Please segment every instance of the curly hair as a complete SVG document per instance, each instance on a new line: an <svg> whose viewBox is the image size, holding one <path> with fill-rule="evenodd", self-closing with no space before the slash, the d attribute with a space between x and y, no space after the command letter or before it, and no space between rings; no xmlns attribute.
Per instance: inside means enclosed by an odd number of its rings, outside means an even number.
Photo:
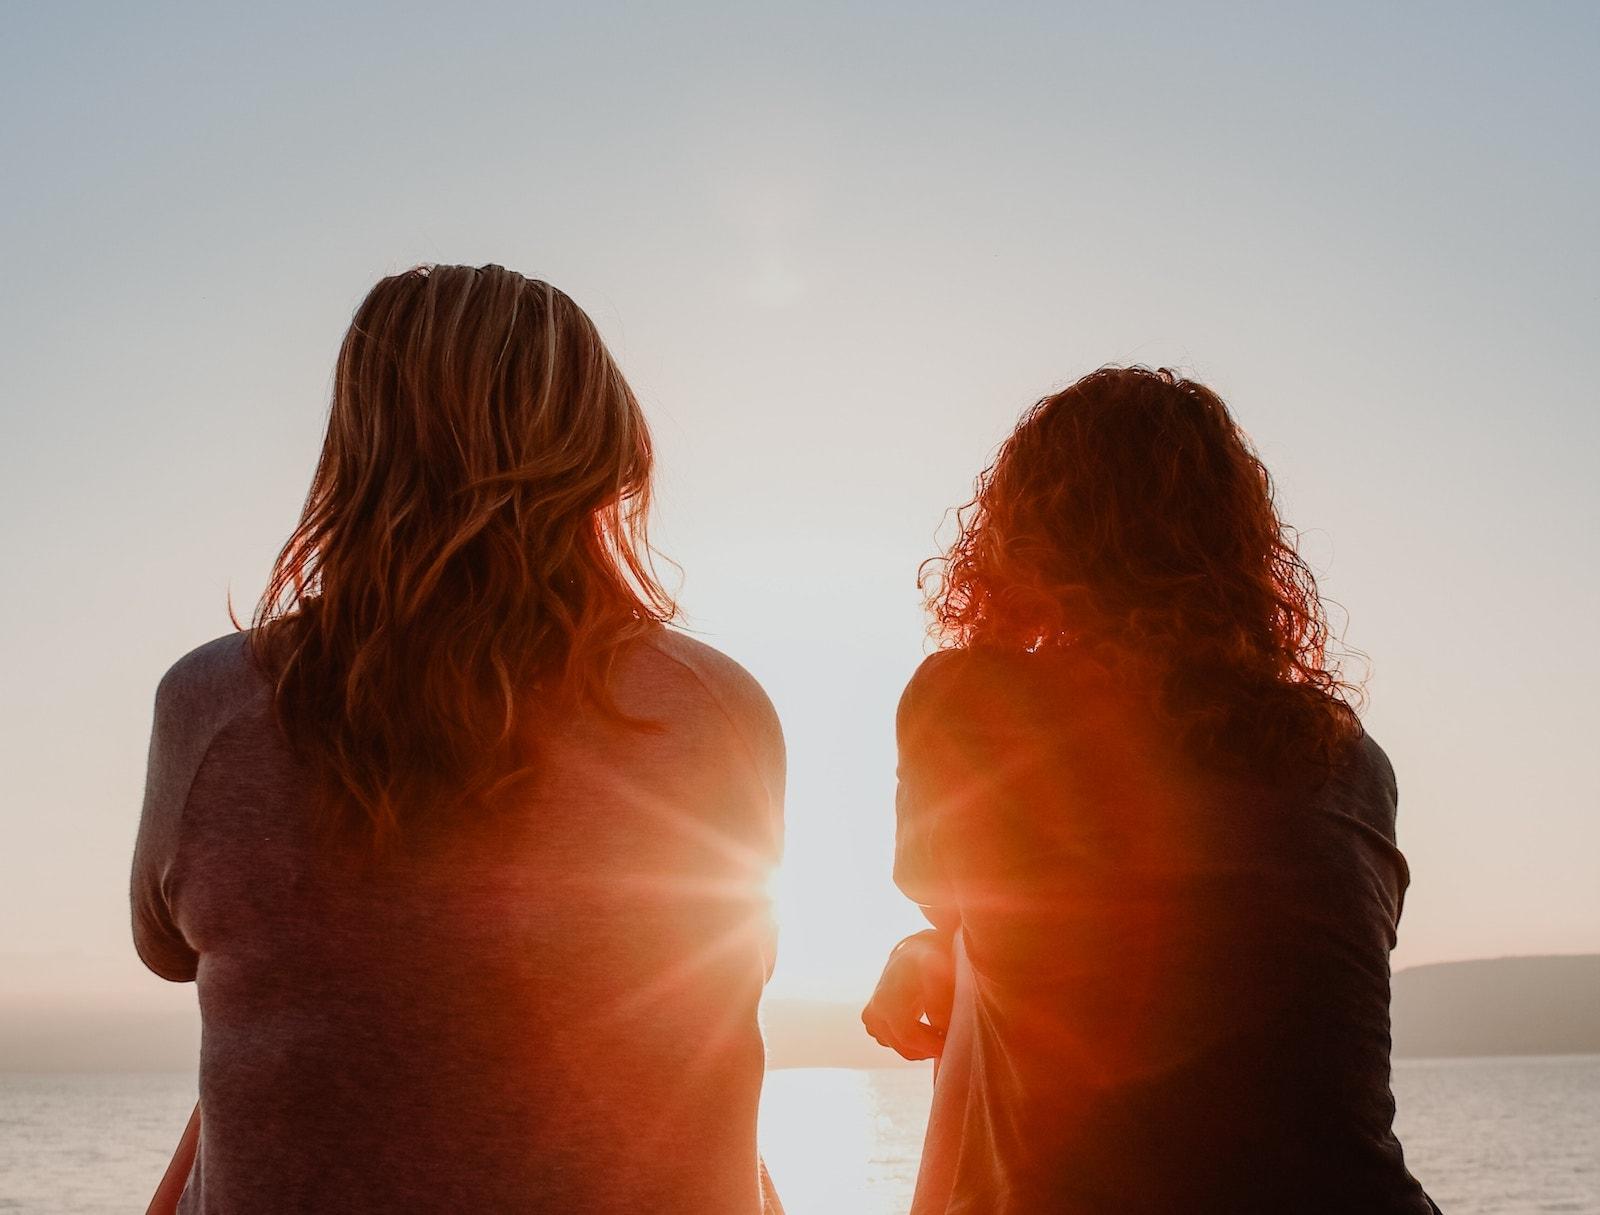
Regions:
<svg viewBox="0 0 1600 1215"><path fill-rule="evenodd" d="M1033 405L976 483L974 497L956 513L960 534L945 554L925 562L920 579L933 620L932 632L945 646L1026 650L1073 645L1154 694L1193 754L1224 766L1323 767L1359 728L1350 701L1360 695L1329 655L1329 627L1313 574L1296 551L1294 534L1279 519L1270 475L1220 398L1207 387L1165 369L1108 367Z"/></svg>
<svg viewBox="0 0 1600 1215"><path fill-rule="evenodd" d="M645 531L652 465L651 439L636 399L587 315L562 291L499 266L419 266L379 281L357 310L339 353L326 436L300 522L279 555L255 617L252 652L274 683L277 718L316 782L331 816L381 841L411 819L490 799L530 764L529 721L552 706L590 701L619 716L606 691L607 669L622 645L675 614L675 605L653 576Z"/></svg>

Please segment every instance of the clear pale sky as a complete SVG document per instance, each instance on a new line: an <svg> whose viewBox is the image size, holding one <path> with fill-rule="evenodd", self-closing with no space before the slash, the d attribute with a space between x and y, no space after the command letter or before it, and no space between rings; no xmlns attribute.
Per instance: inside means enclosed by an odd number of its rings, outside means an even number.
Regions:
<svg viewBox="0 0 1600 1215"><path fill-rule="evenodd" d="M9 982L148 989L127 942L125 890L154 685L173 658L227 629L226 594L247 611L297 513L320 440L333 356L352 309L376 277L422 260L502 263L559 284L592 312L645 404L660 442L659 546L682 565L689 623L762 679L785 721L791 758L789 855L777 887L785 937L777 987L788 995L863 996L888 945L918 921L890 884L894 703L925 645L914 575L940 524L1024 405L1106 361L1178 365L1217 387L1258 442L1327 593L1348 612L1348 641L1372 657L1368 721L1400 771L1400 839L1415 872L1396 965L1498 954L1600 950L1600 714L1596 342L1600 334L1599 8L1591 5L807 5L337 6L11 5L1 55L0 546L7 581L0 605L0 945Z"/></svg>

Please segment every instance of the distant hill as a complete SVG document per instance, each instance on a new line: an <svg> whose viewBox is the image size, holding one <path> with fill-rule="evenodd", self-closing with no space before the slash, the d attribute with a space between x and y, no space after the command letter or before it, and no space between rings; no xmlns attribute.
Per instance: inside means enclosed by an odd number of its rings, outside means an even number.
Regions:
<svg viewBox="0 0 1600 1215"><path fill-rule="evenodd" d="M1421 1057L1600 1053L1600 955L1505 958L1423 965L1398 972L1393 978L1392 1013L1395 1057ZM856 1007L834 1003L773 999L764 1010L771 1067L867 1067L894 1065L899 1058L864 1035Z"/></svg>
<svg viewBox="0 0 1600 1215"><path fill-rule="evenodd" d="M51 1072L182 1071L195 1069L200 1041L198 1012L191 999L186 1004L164 1007L108 1001L34 1001L0 1004L0 1071Z"/></svg>
<svg viewBox="0 0 1600 1215"><path fill-rule="evenodd" d="M1393 979L1392 1011L1394 1054L1405 1057L1600 1053L1600 955L1565 956L1516 957L1425 965L1402 970Z"/></svg>
<svg viewBox="0 0 1600 1215"><path fill-rule="evenodd" d="M1419 966L1396 973L1393 983L1394 1044L1396 1057L1600 1053L1600 954L1496 959ZM192 989L154 983L141 985L137 998L99 996L84 982L69 990L58 986L54 995L0 991L0 1071L134 1071L185 1070L195 1067L199 1034ZM901 1061L867 1037L854 1004L776 998L767 1000L762 1011L771 1067L886 1067Z"/></svg>

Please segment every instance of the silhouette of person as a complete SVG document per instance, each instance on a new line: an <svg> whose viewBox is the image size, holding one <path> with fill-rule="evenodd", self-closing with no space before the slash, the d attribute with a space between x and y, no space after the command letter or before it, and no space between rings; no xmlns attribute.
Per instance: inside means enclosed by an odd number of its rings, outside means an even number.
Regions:
<svg viewBox="0 0 1600 1215"><path fill-rule="evenodd" d="M780 1209L756 1154L756 1114L765 1061L756 1008L774 956L763 882L779 855L785 759L780 725L761 687L730 658L665 626L676 609L652 576L643 528L653 467L649 432L636 400L586 314L556 288L495 266L422 266L380 281L357 311L339 355L326 439L300 524L281 553L253 628L203 645L170 668L157 693L147 789L132 871L133 933L141 957L165 979L197 982L203 1026L198 1124L158 1201L184 1212L664 1212L747 1215Z"/></svg>
<svg viewBox="0 0 1600 1215"><path fill-rule="evenodd" d="M954 545L924 581L942 648L916 671L900 704L895 880L934 926L898 945L862 1018L873 1036L910 1058L939 1058L913 1214L1269 1213L1423 1214L1433 1205L1408 1172L1391 1123L1388 965L1409 873L1395 842L1396 783L1389 762L1345 700L1350 690L1324 652L1327 630L1315 583L1277 516L1270 478L1221 400L1209 389L1166 371L1101 369L1031 408L981 478Z"/></svg>

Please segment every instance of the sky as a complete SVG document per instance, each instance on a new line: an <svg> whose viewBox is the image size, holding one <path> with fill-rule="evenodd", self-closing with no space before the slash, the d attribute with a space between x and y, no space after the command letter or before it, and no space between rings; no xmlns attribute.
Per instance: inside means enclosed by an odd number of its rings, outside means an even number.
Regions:
<svg viewBox="0 0 1600 1215"><path fill-rule="evenodd" d="M352 310L376 278L420 261L498 262L560 285L593 315L644 404L660 447L655 541L681 568L686 624L760 678L784 719L790 758L788 855L775 886L783 934L776 992L862 999L889 945L920 922L891 884L894 704L929 643L914 577L998 443L1032 400L1109 361L1177 366L1219 390L1259 446L1349 644L1370 658L1366 719L1400 774L1400 841L1414 872L1395 963L1600 949L1600 712L1596 340L1600 335L1599 8L1587 4L1081 5L592 5L15 5L0 53L0 437L0 991L81 991L186 1001L140 970L127 939L126 886L155 682L179 654L228 630L227 599L247 613L297 515L320 443L334 355Z"/></svg>

